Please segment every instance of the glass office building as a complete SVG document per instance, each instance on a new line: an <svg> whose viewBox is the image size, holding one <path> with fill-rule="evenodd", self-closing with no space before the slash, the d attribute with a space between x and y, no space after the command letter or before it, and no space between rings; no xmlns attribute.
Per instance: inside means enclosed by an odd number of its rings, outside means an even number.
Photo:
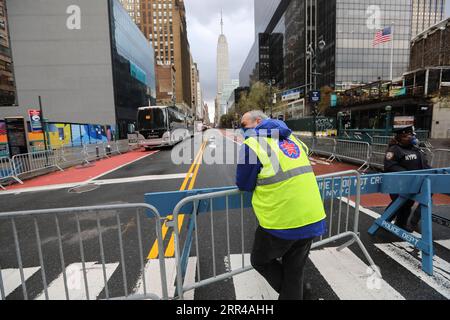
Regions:
<svg viewBox="0 0 450 320"><path fill-rule="evenodd" d="M376 5L380 11L379 21L371 20L367 13L368 8L374 5L374 1L368 0L336 0L336 6L335 75L335 83L336 89L345 89L356 84L363 84L381 80L390 80L391 54L392 45L394 46L393 55L393 78L401 77L403 73L407 71L409 63L409 46L411 38L411 9L410 0L378 0ZM394 42L383 43L374 47L373 42L378 29L392 26ZM329 72L328 67L324 66L325 73ZM326 84L322 79L320 84Z"/></svg>
<svg viewBox="0 0 450 320"><path fill-rule="evenodd" d="M86 125L109 127L111 132L118 132L121 138L126 138L130 125L136 123L137 108L156 103L154 55L152 46L132 20L118 0L95 1L75 0L68 1L56 0L37 1L33 0L7 1L7 14L12 56L14 60L14 69L17 97L17 105L0 107L0 118L20 116L28 119L28 109L35 109L39 107L38 96L41 96L45 116L50 123L63 124L75 128ZM69 11L74 6L79 7L79 13ZM5 69L11 69L8 60ZM73 136L77 141L78 129Z"/></svg>
<svg viewBox="0 0 450 320"><path fill-rule="evenodd" d="M151 44L129 16L127 12L118 0L110 0L110 4L112 9L111 24L111 43L114 90L116 106L117 124L119 128L119 132L127 132L129 124L136 121L137 108L156 104L156 88L155 69L154 52Z"/></svg>
<svg viewBox="0 0 450 320"><path fill-rule="evenodd" d="M313 46L323 40L326 44L322 51L317 52L317 87L329 86L339 90L379 80L390 80L391 58L392 55L393 79L398 78L408 70L410 41L414 34L413 16L419 14L428 22L441 16L443 0L432 0L440 5L413 7L414 0L283 0L278 2L278 7L273 10L273 4L266 4L267 12L273 12L272 18L268 18L260 3L255 9L259 26L255 29L259 32L257 40L251 50L241 70L240 77L241 85L248 85L255 81L275 80L277 86L283 89L288 89L303 86L308 90L313 87L313 60L307 54L309 43ZM373 46L376 32L386 27L392 27L394 41ZM424 25L415 27L419 31ZM393 56L391 49L394 44Z"/></svg>
<svg viewBox="0 0 450 320"><path fill-rule="evenodd" d="M443 20L445 18L446 0L412 0L412 37L416 36L420 33Z"/></svg>

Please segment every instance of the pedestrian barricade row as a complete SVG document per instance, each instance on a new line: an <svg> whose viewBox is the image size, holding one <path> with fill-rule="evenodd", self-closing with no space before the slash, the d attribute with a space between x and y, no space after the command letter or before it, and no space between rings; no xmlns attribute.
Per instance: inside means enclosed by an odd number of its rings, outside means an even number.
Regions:
<svg viewBox="0 0 450 320"><path fill-rule="evenodd" d="M1 158L0 159L0 189L4 190L6 189L2 186L1 182L13 179L19 183L23 184L23 182L15 175L13 165L11 159L8 157L3 157Z"/></svg>
<svg viewBox="0 0 450 320"><path fill-rule="evenodd" d="M382 143L372 143L350 140L327 138L314 138L299 136L298 139L303 140L313 139L309 144L313 146L310 149L310 153L327 157L327 161L332 162L336 160L344 160L361 165L357 171L366 172L370 167L382 170L384 167L384 159L389 145ZM434 150L426 147L421 149L431 165L435 168L444 168L450 166L450 150L438 149ZM381 142L390 139L390 137L374 137L374 141Z"/></svg>
<svg viewBox="0 0 450 320"><path fill-rule="evenodd" d="M124 204L86 207L42 210L0 213L0 225L2 229L0 236L0 244L2 255L0 270L0 300L10 299L65 300L118 299L169 299L166 266L163 250L162 221L156 208L147 204ZM159 248L159 257L154 266L158 271L158 277L152 276L146 271L146 244L156 241ZM12 274L21 280L18 288L12 288L7 278ZM30 270L35 270L36 278L32 288L26 284L30 274ZM131 275L135 269L142 275L137 282ZM80 263L73 263L74 259Z"/></svg>
<svg viewBox="0 0 450 320"><path fill-rule="evenodd" d="M0 163L0 182L14 180L22 184L22 177L29 177L52 169L62 171L67 168L77 165L84 164L90 164L90 162L106 158L108 158L113 155L117 155L130 151L128 140L121 140L91 145L87 145L75 147L59 146L57 148L45 151L40 151L24 154L17 155L12 158L1 158ZM4 190L4 188L0 183L0 189Z"/></svg>
<svg viewBox="0 0 450 320"><path fill-rule="evenodd" d="M51 150L46 150L48 151L43 151L25 154L22 154L13 156L12 160L14 172L15 177L19 178L22 176L35 173L36 172L49 169L57 169L63 171L59 164L58 159L57 151Z"/></svg>

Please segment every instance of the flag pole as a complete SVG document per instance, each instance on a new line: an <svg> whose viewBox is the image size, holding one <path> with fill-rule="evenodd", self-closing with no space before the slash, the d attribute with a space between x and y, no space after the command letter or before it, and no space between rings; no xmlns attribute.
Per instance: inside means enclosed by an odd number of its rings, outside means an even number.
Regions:
<svg viewBox="0 0 450 320"><path fill-rule="evenodd" d="M391 24L391 55L390 72L390 80L393 81L393 68L394 50L394 24Z"/></svg>

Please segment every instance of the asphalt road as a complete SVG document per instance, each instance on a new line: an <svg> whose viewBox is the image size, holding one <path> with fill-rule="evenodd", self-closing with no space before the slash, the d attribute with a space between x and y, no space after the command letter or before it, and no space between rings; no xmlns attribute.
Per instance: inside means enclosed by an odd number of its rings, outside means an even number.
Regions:
<svg viewBox="0 0 450 320"><path fill-rule="evenodd" d="M83 247L86 262L105 263L116 268L112 274L108 274L107 288L103 284L97 298L118 297L134 291L141 274L141 266L147 263L147 257L156 239L154 219L148 217L143 210L128 209L124 210L102 210L83 213L78 216L81 228L78 233L76 216L59 216L58 221L62 237L60 249L57 224L54 214L37 217L45 270L46 283L50 284L60 278L63 270L62 263L66 266L81 262L80 243ZM236 164L222 164L219 159L235 158L239 148L238 144L216 132L210 132L202 156L206 163L197 166L193 162L202 149L203 139L185 141L173 150L163 149L157 153L100 178L106 180L158 175L162 176L191 173L191 178L166 179L154 181L119 183L97 186L87 192L73 193L65 189L0 196L0 207L2 212L12 211L134 203L143 203L145 193L165 192L191 188L198 189L234 186ZM191 250L191 256L198 259L200 280L206 279L226 271L228 251L232 256L251 252L254 232L257 226L256 220L251 210L244 210L242 217L240 210L230 211L227 236L227 220L224 212L215 212L213 216L205 214L198 217L198 257L195 238ZM368 236L367 231L374 221L373 217L361 212L359 229L362 240L375 262L381 269L384 280L406 299L447 299L450 295L450 277L431 285L408 270L404 263L386 255L380 248L393 242L402 241L381 230L375 237ZM40 262L34 220L28 217L15 219L21 253L20 258L25 268L40 267ZM313 289L309 299L337 300L345 297L320 269L320 265L310 260L307 265L306 276ZM17 270L19 264L14 238L12 222L8 220L0 220L0 266L2 270ZM194 299L223 300L237 299L236 279L230 279L195 290ZM44 291L42 269L28 278L26 285L28 299L35 299ZM337 227L339 202L335 201L333 215L330 209L331 203L326 204L329 222L335 221L331 228L333 234L337 233ZM172 159L173 153L178 153L184 147L190 150L187 163L174 165ZM447 228L435 226L435 240L450 240L450 234ZM448 263L450 259L450 250L437 244L435 254ZM19 286L8 295L7 299L24 299L23 288ZM361 251L356 245L352 245L351 250L357 258L366 261ZM354 211L353 207L348 207L349 218L348 225L352 227ZM171 229L164 240L164 249L170 246ZM188 224L186 219L182 231L182 243L184 244ZM64 300L66 293L62 290L57 297ZM125 256L120 255L121 237ZM345 228L345 219L341 218L341 231ZM103 272L99 272L99 282L103 282ZM412 257L418 259L418 252L411 252ZM341 241L330 246L337 247L346 241ZM209 163L212 158L220 163ZM244 243L240 240L244 231ZM102 258L101 245L105 250ZM142 234L140 242L138 228ZM64 261L60 261L62 251Z"/></svg>

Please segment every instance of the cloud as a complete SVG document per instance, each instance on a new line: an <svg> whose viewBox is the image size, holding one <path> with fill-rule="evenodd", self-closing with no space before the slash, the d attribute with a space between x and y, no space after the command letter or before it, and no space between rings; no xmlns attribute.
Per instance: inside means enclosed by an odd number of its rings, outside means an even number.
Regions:
<svg viewBox="0 0 450 320"><path fill-rule="evenodd" d="M214 111L214 99L216 95L216 65L217 43L220 32L220 11L223 10L224 28L224 33L227 38L229 46L231 79L238 79L240 70L254 41L254 15L253 4L254 0L229 0L225 1L221 0L187 0L185 2L187 17L187 28L191 51L194 61L197 62L200 72L200 79L203 91L205 101L208 102L210 114Z"/></svg>

